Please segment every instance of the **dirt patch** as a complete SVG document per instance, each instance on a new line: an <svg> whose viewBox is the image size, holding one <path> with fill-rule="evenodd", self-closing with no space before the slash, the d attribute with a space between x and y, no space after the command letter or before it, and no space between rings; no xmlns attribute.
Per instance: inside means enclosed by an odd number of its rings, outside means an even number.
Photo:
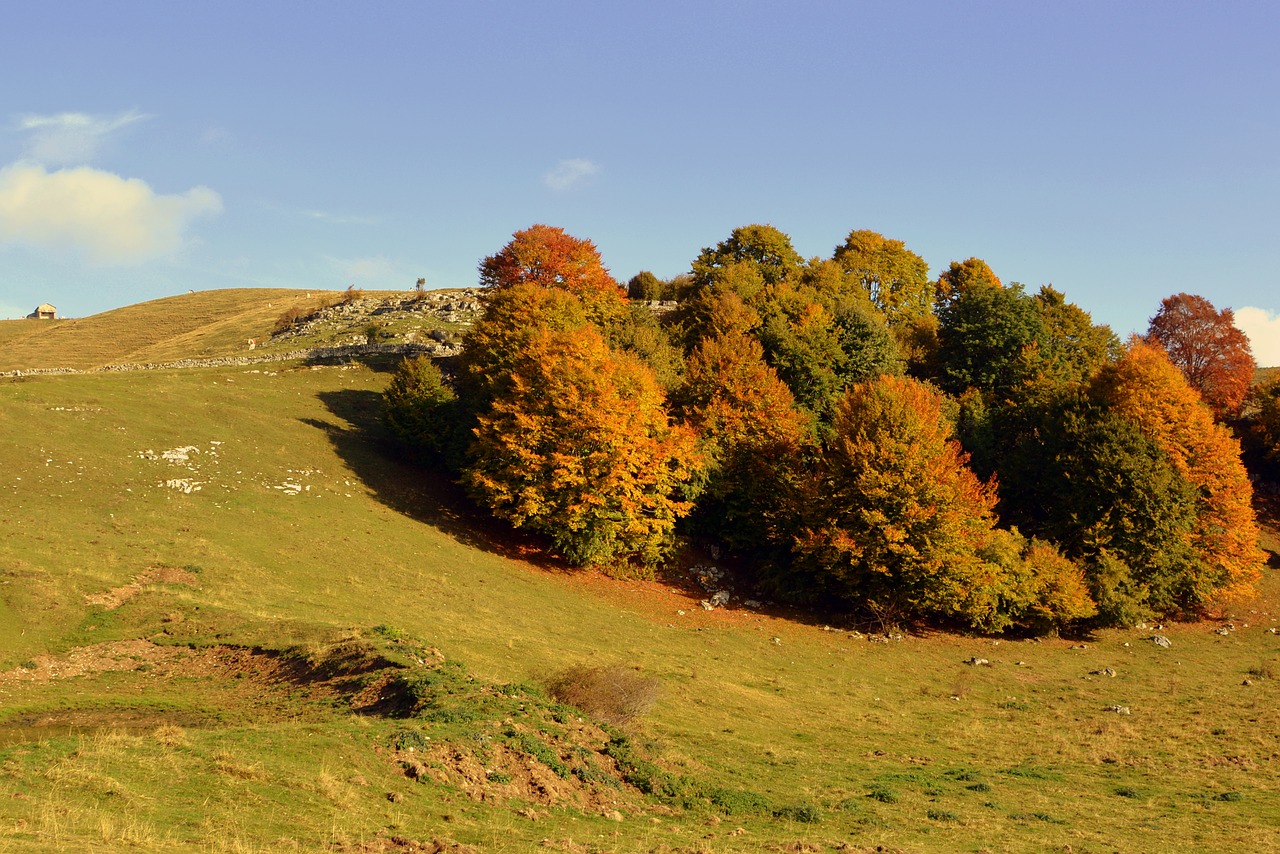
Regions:
<svg viewBox="0 0 1280 854"><path fill-rule="evenodd" d="M189 571L171 567L158 567L147 570L136 577L128 584L97 594L85 594L85 604L100 606L107 610L114 610L149 587L161 584L172 584L198 588L198 577Z"/></svg>
<svg viewBox="0 0 1280 854"><path fill-rule="evenodd" d="M601 752L609 737L591 722L582 722L546 746L573 772L562 775L518 746L518 742L506 742L495 736L479 751L457 743L445 743L419 751L403 750L391 752L389 758L398 763L408 777L416 779L428 778L438 783L454 786L471 799L482 803L505 804L513 802L551 807L566 806L599 814L620 809L630 809L639 803L639 793L632 787L621 782L621 774L614 761Z"/></svg>
<svg viewBox="0 0 1280 854"><path fill-rule="evenodd" d="M164 672L172 670L177 663L191 657L191 650L173 647L163 647L146 640L129 640L111 642L76 648L63 655L37 655L30 663L35 667L21 666L0 674L0 686L10 686L25 683L37 683L109 672L125 671L160 668Z"/></svg>

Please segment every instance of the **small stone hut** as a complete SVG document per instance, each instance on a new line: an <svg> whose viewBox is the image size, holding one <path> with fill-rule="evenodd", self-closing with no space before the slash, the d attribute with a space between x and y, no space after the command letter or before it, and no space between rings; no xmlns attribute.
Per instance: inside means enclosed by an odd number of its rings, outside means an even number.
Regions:
<svg viewBox="0 0 1280 854"><path fill-rule="evenodd" d="M56 310L55 306L46 303L38 306L32 313L27 316L31 319L57 319Z"/></svg>

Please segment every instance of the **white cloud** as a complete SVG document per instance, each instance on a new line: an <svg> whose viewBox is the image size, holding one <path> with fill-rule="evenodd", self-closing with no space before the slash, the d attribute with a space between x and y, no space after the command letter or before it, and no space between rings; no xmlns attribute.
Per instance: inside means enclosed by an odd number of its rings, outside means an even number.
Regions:
<svg viewBox="0 0 1280 854"><path fill-rule="evenodd" d="M223 205L217 192L200 185L178 195L158 195L141 179L128 179L86 166L47 172L42 165L20 163L0 168L0 241L16 241L53 249L77 249L86 252L91 261L116 264L140 263L181 247L188 224L197 216L220 214Z"/></svg>
<svg viewBox="0 0 1280 854"><path fill-rule="evenodd" d="M1260 366L1267 367L1280 366L1280 312L1274 312L1261 308L1248 306L1235 310L1234 314L1236 326L1244 332L1250 340L1251 350L1255 360Z"/></svg>
<svg viewBox="0 0 1280 854"><path fill-rule="evenodd" d="M597 174L600 170L598 164L586 159L571 159L560 161L555 168L544 176L544 183L553 190L562 191L569 189L585 179Z"/></svg>
<svg viewBox="0 0 1280 854"><path fill-rule="evenodd" d="M31 134L27 152L30 159L49 165L65 165L86 163L93 158L105 137L122 127L147 118L145 114L131 110L113 117L97 117L81 113L66 113L50 116L27 115L19 119L18 128Z"/></svg>

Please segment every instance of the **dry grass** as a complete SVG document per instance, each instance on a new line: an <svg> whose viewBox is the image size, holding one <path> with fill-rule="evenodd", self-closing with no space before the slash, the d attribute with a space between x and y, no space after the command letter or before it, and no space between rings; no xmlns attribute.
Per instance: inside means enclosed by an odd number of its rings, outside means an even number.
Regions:
<svg viewBox="0 0 1280 854"><path fill-rule="evenodd" d="M573 706L603 721L614 724L624 724L646 713L658 699L660 684L658 680L643 676L634 670L620 665L596 666L577 665L564 670L547 680L547 688L551 696L559 702Z"/></svg>
<svg viewBox="0 0 1280 854"><path fill-rule="evenodd" d="M85 369L110 364L157 362L194 357L241 355L247 350L247 338L268 336L282 310L307 311L325 299L333 300L333 295L325 292L305 292L287 289L229 289L187 294L134 305L85 318L42 322L25 320L0 322L0 371L43 367Z"/></svg>

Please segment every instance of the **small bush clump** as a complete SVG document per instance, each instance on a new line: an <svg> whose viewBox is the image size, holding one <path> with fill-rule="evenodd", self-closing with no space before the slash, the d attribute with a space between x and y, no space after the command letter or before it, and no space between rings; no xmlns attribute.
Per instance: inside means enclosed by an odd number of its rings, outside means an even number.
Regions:
<svg viewBox="0 0 1280 854"><path fill-rule="evenodd" d="M546 686L551 697L557 701L581 710L594 717L614 725L623 724L647 712L657 699L660 685L658 680L640 675L633 670L620 665L593 667L579 665L565 670L549 679Z"/></svg>

